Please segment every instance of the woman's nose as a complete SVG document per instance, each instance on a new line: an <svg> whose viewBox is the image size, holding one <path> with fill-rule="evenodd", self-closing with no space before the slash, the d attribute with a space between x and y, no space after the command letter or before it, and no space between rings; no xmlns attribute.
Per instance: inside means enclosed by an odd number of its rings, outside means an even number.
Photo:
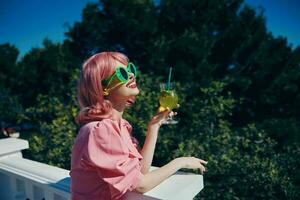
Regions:
<svg viewBox="0 0 300 200"><path fill-rule="evenodd" d="M133 79L134 78L134 74L130 72L129 75L129 79Z"/></svg>

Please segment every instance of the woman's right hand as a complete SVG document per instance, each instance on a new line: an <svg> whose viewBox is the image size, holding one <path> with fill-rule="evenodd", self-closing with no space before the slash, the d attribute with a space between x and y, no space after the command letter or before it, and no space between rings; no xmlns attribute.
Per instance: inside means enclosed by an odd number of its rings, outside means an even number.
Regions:
<svg viewBox="0 0 300 200"><path fill-rule="evenodd" d="M205 161L201 159L194 157L180 157L173 160L178 164L180 168L193 169L199 169L201 174L203 174L205 171L205 167L203 165L207 164L207 161Z"/></svg>

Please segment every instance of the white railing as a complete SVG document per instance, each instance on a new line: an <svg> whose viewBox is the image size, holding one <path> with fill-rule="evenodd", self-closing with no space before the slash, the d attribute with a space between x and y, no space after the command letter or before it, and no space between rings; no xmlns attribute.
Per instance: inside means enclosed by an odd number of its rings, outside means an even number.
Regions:
<svg viewBox="0 0 300 200"><path fill-rule="evenodd" d="M0 200L70 200L70 190L69 186L70 182L69 171L64 169L52 166L42 163L23 158L22 155L21 150L29 148L28 142L25 140L13 138L8 138L4 139L0 139ZM141 194L130 192L126 194L126 200L147 200L162 199L183 200L187 200L191 199L203 189L203 176L189 173L178 172L147 193ZM156 168L152 166L152 170Z"/></svg>

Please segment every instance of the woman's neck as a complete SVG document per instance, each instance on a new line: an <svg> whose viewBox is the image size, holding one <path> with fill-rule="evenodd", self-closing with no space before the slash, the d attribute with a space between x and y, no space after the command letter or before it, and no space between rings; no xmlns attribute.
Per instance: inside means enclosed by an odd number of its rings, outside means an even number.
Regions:
<svg viewBox="0 0 300 200"><path fill-rule="evenodd" d="M112 108L112 119L118 121L120 124L120 122L122 118L122 116L126 106L126 103L120 102L116 103L113 103Z"/></svg>

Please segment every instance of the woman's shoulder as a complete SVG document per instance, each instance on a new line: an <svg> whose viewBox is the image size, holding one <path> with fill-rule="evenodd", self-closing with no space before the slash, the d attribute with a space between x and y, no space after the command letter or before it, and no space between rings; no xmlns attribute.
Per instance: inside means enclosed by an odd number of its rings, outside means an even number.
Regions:
<svg viewBox="0 0 300 200"><path fill-rule="evenodd" d="M86 138L84 139L88 141L97 140L107 140L114 135L111 133L113 132L110 120L106 119L104 119L100 121L93 121L85 124L80 128L79 133L77 137L80 138Z"/></svg>
<svg viewBox="0 0 300 200"><path fill-rule="evenodd" d="M111 120L109 119L104 119L100 121L94 121L84 124L80 129L84 131L91 131L97 129L102 129L103 131L103 128L107 128L107 127L111 126Z"/></svg>
<svg viewBox="0 0 300 200"><path fill-rule="evenodd" d="M95 121L87 123L81 127L80 132L82 132L86 133L86 132L95 134L99 137L98 133L99 134L101 133L100 137L103 136L112 134L115 135L114 132L119 132L118 123L115 121L109 118L106 118L100 121ZM122 126L126 128L130 134L132 130L132 127L130 123L126 120L122 118L121 122Z"/></svg>

